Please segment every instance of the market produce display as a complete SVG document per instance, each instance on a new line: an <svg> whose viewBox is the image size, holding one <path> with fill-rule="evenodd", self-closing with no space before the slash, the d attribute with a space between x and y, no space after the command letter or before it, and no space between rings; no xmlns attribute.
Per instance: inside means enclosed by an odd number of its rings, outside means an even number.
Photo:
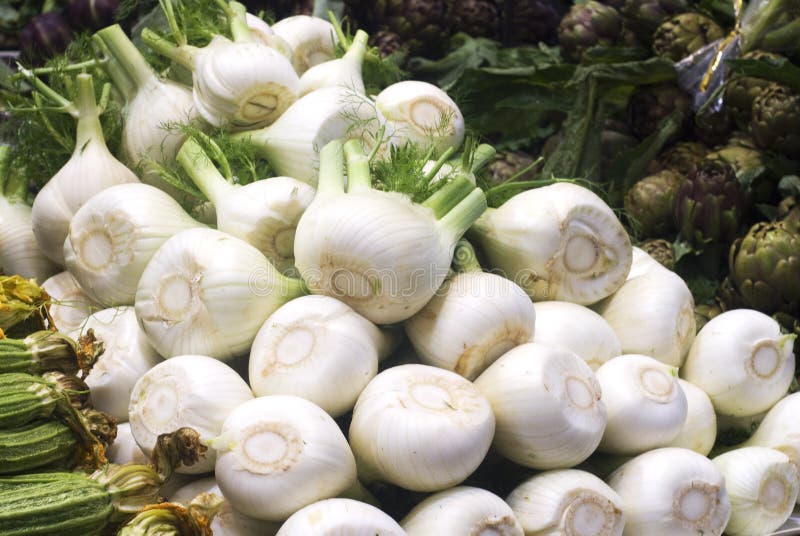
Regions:
<svg viewBox="0 0 800 536"><path fill-rule="evenodd" d="M504 0L385 0L242 2L232 0L15 0L0 8L0 46L18 51L0 73L0 535L364 535L766 536L785 526L800 492L800 413L795 345L800 326L800 6L799 0Z"/></svg>

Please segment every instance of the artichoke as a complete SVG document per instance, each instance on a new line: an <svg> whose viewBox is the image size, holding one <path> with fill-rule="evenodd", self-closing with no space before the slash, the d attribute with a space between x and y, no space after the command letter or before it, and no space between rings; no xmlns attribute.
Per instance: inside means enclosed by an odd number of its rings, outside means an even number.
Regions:
<svg viewBox="0 0 800 536"><path fill-rule="evenodd" d="M760 148L774 150L791 159L800 159L800 96L781 84L771 83L753 102L751 121L751 131L756 142Z"/></svg>
<svg viewBox="0 0 800 536"><path fill-rule="evenodd" d="M435 55L446 41L443 37L449 35L450 31L447 15L446 0L379 0L375 1L361 0L347 0L346 12L358 22L360 27L366 27L371 34L381 31L396 34L411 53L426 56Z"/></svg>
<svg viewBox="0 0 800 536"><path fill-rule="evenodd" d="M626 194L624 200L625 210L632 227L645 237L657 237L664 236L673 229L673 211L675 195L685 177L674 171L664 170L658 173L641 179L630 188Z"/></svg>
<svg viewBox="0 0 800 536"><path fill-rule="evenodd" d="M381 57L385 58L398 51L403 47L403 42L398 34L388 30L380 30L369 36L369 46L378 48Z"/></svg>
<svg viewBox="0 0 800 536"><path fill-rule="evenodd" d="M762 174L765 170L765 166L764 157L761 151L756 149L733 145L727 145L707 155L706 159L716 160L720 160L732 167L737 177L741 183L748 183Z"/></svg>
<svg viewBox="0 0 800 536"><path fill-rule="evenodd" d="M755 141L749 133L739 130L737 130L730 133L727 143L728 146L738 146L753 149L757 149L758 147Z"/></svg>
<svg viewBox="0 0 800 536"><path fill-rule="evenodd" d="M653 35L660 24L671 17L687 10L688 6L687 0L625 0L624 6L621 11L627 27L631 28L642 42L648 44L652 42Z"/></svg>
<svg viewBox="0 0 800 536"><path fill-rule="evenodd" d="M695 316L696 330L699 332L706 323L726 310L718 300L715 300L710 303L703 303L695 305Z"/></svg>
<svg viewBox="0 0 800 536"><path fill-rule="evenodd" d="M649 167L651 174L663 169L673 170L684 176L688 176L707 155L709 150L704 144L697 142L678 142L662 152L654 163Z"/></svg>
<svg viewBox="0 0 800 536"><path fill-rule="evenodd" d="M639 247L663 266L673 271L675 264L675 252L672 244L666 240L662 239L655 239L646 241L640 244Z"/></svg>
<svg viewBox="0 0 800 536"><path fill-rule="evenodd" d="M735 242L731 247L729 256L730 280L739 297L747 307L753 308L770 315L779 312L787 314L797 318L800 314L800 232L783 220L773 223L763 222L755 224L745 236Z"/></svg>
<svg viewBox="0 0 800 536"><path fill-rule="evenodd" d="M736 177L735 172L731 166L718 159L710 160L705 158L678 188L675 198L675 222L682 236L687 240L697 245L708 243L728 244L736 237L741 219L748 205L748 200Z"/></svg>
<svg viewBox="0 0 800 536"><path fill-rule="evenodd" d="M724 104L729 113L739 127L744 129L749 126L754 101L771 83L766 80L741 74L733 74L725 87ZM751 59L770 58L781 59L781 55L760 51L753 51L743 55L741 59Z"/></svg>
<svg viewBox="0 0 800 536"><path fill-rule="evenodd" d="M684 112L685 126L689 124L691 117L692 105L689 96L675 84L659 84L640 87L630 96L627 107L627 121L631 131L641 139L648 136L657 130L661 122L677 109Z"/></svg>
<svg viewBox="0 0 800 536"><path fill-rule="evenodd" d="M729 138L734 126L732 118L727 109L724 108L717 112L707 112L697 113L694 117L693 131L697 139L710 146L717 146L725 143Z"/></svg>
<svg viewBox="0 0 800 536"><path fill-rule="evenodd" d="M463 32L475 37L485 37L498 40L500 32L500 20L497 5L493 0L449 0L447 4L447 17L452 23L452 32Z"/></svg>
<svg viewBox="0 0 800 536"><path fill-rule="evenodd" d="M549 44L555 44L557 35L556 29L563 14L562 5L556 0L506 0L501 3L501 32L504 45L516 45L522 43L534 43L543 42Z"/></svg>
<svg viewBox="0 0 800 536"><path fill-rule="evenodd" d="M723 37L724 33L722 28L710 18L697 13L682 13L665 21L659 25L653 36L653 50L656 55L668 58L677 62L711 42Z"/></svg>
<svg viewBox="0 0 800 536"><path fill-rule="evenodd" d="M532 155L522 151L506 151L497 153L494 160L489 166L490 179L493 184L500 184L506 182L519 172L533 163L535 159ZM518 180L532 180L535 176L537 172L532 169L518 178Z"/></svg>
<svg viewBox="0 0 800 536"><path fill-rule="evenodd" d="M583 54L586 50L594 46L610 46L615 44L620 37L623 29L622 18L616 9L594 0L589 0L586 4L574 4L569 11L561 21L558 28L558 39L561 46L563 56L570 61L580 61Z"/></svg>

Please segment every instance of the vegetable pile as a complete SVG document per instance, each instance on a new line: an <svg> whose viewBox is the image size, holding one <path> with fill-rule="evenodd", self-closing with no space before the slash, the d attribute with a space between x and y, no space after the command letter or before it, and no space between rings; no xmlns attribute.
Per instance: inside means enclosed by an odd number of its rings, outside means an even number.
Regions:
<svg viewBox="0 0 800 536"><path fill-rule="evenodd" d="M468 534L609 536L692 535L765 536L787 523L800 494L800 430L794 341L800 331L799 70L794 0L737 4L650 0L575 3L470 1L346 2L336 14L317 1L311 14L265 14L234 0L161 0L132 30L115 22L77 36L67 50L42 65L22 62L0 78L4 120L0 134L0 534L149 535ZM133 2L118 17L143 9Z"/></svg>

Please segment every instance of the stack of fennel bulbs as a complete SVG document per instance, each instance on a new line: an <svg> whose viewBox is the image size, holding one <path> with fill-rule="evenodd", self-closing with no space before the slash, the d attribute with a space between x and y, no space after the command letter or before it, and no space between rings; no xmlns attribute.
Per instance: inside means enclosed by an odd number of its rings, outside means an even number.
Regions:
<svg viewBox="0 0 800 536"><path fill-rule="evenodd" d="M214 534L305 534L341 530L371 534L576 534L618 535L768 534L786 520L797 497L798 432L791 419L798 395L786 396L794 371L792 342L771 319L744 310L725 313L696 333L691 293L679 277L634 247L613 211L593 192L567 181L522 192L497 208L487 208L485 194L473 183L483 164L476 148L466 147L460 160L464 123L442 91L409 80L359 101L375 119L374 124L341 110L354 94L365 36L356 35L342 58L333 59L334 26L318 19L292 18L258 31L296 73L298 95L269 126L246 122L270 97L233 91L245 101L210 102L214 68L235 67L209 60L219 46L253 45L257 33L235 2L221 9L232 34L200 53L176 34L146 38L160 51L192 67L192 87L159 77L119 27L100 31L95 39L109 77L127 101L124 139L149 134L112 157L131 166L145 183L112 184L87 198L70 218L61 254L68 270L47 288L60 307L76 302L89 319L69 318L79 333L92 328L107 349L87 378L95 404L125 423L114 453L132 459L152 452L156 435L182 427L195 428L207 450L198 462L179 470L196 485L169 498L187 503L203 491L223 497ZM198 133L205 121L236 132L231 138L255 142L278 176L241 185L223 146ZM201 126L172 131L136 116L162 94L177 98ZM725 453L714 452L718 418L747 418L767 414L753 437ZM150 178L171 165L187 182L171 182L211 203L215 217L201 223L186 211L186 199ZM389 190L411 168L415 195ZM300 95L312 80L333 84ZM229 118L209 119L213 111L233 112ZM411 140L417 150L404 152L403 139Z"/></svg>

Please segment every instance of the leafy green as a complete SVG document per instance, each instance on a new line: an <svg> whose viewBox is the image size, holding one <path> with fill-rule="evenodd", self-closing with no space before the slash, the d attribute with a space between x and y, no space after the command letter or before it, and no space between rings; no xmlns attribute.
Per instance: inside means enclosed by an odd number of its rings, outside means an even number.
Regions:
<svg viewBox="0 0 800 536"><path fill-rule="evenodd" d="M409 195L413 201L419 203L428 198L446 183L448 177L444 177L440 180L432 182L428 173L423 170L423 166L432 158L432 153L423 151L417 144L408 143L401 146L390 146L388 156L384 158L376 158L371 165L371 169L373 180L373 187L377 190L399 192ZM450 153L443 156L442 161L449 157Z"/></svg>
<svg viewBox="0 0 800 536"><path fill-rule="evenodd" d="M795 92L800 93L800 67L798 67L785 58L762 57L757 59L731 59L726 62L732 71L746 75L782 83L792 88Z"/></svg>

